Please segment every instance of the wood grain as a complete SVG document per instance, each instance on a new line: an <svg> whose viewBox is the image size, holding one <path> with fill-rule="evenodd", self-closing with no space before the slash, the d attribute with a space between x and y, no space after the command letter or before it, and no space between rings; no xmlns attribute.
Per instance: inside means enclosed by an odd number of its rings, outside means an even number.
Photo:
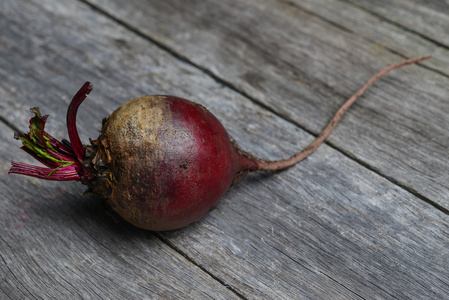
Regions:
<svg viewBox="0 0 449 300"><path fill-rule="evenodd" d="M369 1L365 0L359 1L354 1L348 0L355 5L381 17L388 21L413 30L417 34L421 35L423 39L426 39L446 49L449 47L449 36L440 33L449 32L449 3L446 1L403 0L389 1L381 0Z"/></svg>
<svg viewBox="0 0 449 300"><path fill-rule="evenodd" d="M449 224L447 214L426 201L446 207L447 195L443 173L447 168L446 99L442 96L448 79L430 65L409 67L394 73L375 87L346 116L331 141L302 163L285 171L273 174L254 174L234 186L215 210L202 220L181 230L155 234L137 229L112 217L95 196L80 196L85 188L75 183L50 182L6 174L11 160L31 162L12 137L12 128L26 131L29 117L28 108L37 106L50 115L47 130L59 138L66 138L65 111L72 96L86 79L92 81L96 87L80 109L78 123L83 141L97 136L102 119L128 99L149 94L172 94L200 102L212 111L242 148L262 157L280 159L307 145L347 95L375 71L401 58L380 44L375 55L367 50L375 43L360 34L349 33L320 16L279 1L239 2L192 1L189 7L183 2L130 1L118 7L119 2L94 2L99 7L73 0L6 0L0 6L0 137L3 142L0 146L0 298L90 299L302 299L445 299L449 294ZM293 26L297 23L301 38L291 35ZM398 151L397 144L409 148Z"/></svg>

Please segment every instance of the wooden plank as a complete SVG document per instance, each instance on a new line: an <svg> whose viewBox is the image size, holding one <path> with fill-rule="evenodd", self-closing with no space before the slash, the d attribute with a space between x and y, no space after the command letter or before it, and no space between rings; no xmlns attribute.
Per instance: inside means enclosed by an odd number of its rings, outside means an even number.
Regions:
<svg viewBox="0 0 449 300"><path fill-rule="evenodd" d="M17 193L41 198L45 204L33 206L31 226L26 226L28 239L10 238L7 231L16 221L11 217L0 219L9 226L3 226L1 237L12 239L1 243L1 255L11 259L0 262L2 271L12 264L18 266L14 273L19 279L8 277L8 291L19 287L18 296L27 295L26 288L39 293L39 283L59 285L59 290L74 291L82 283L81 293L110 292L111 297L139 296L143 288L132 280L135 272L141 272L155 294L174 288L174 297L180 297L190 282L191 261L219 282L218 287L227 286L242 298L262 299L331 298L353 299L368 298L444 298L449 294L448 271L448 221L446 215L330 147L324 146L316 154L297 166L277 174L252 176L233 187L216 210L202 221L179 231L158 234L163 244L150 233L134 229L120 221L113 223L102 210L96 198L80 198L79 193L84 189L71 184L51 183L11 176L0 181L7 183L0 190L3 198L8 199L9 211L19 219L20 208L14 207ZM45 113L51 113L48 129L60 138L65 137L64 114L72 94L87 77L98 86L80 110L79 126L84 136L95 137L99 120L127 99L149 93L172 93L201 102L217 115L242 147L264 157L283 156L306 145L313 137L297 127L269 112L190 65L183 62L147 40L75 1L7 1L7 10L1 10L0 26L2 41L0 68L4 80L0 82L1 118L24 130L30 115L22 114L30 106L39 105ZM212 289L187 296L195 299L229 297L229 289L214 289L216 282L210 282L203 272L206 279L196 279ZM87 281L80 279L63 264L77 257L82 269L88 273ZM22 252L17 258L14 249L25 249L23 245L35 245L32 254L37 263ZM9 150L0 155L5 174L9 160L19 156ZM83 262L84 252L92 253L91 260ZM26 280L19 278L28 270L31 275ZM152 277L161 273L173 279ZM44 270L56 279L45 277ZM153 266L146 261L162 264ZM18 16L26 16L26 23ZM21 266L21 258L28 263ZM187 262L178 254L187 256Z"/></svg>
<svg viewBox="0 0 449 300"><path fill-rule="evenodd" d="M423 0L400 0L390 1L380 0L370 1L366 0L358 1L347 0L356 6L361 7L385 20L392 22L419 34L424 38L434 43L444 49L449 48L449 36L443 33L449 32L449 5L447 1L443 1L433 0L429 1Z"/></svg>
<svg viewBox="0 0 449 300"><path fill-rule="evenodd" d="M385 27L380 34L354 29L350 26L364 28L354 21L348 25L343 14L329 21L319 15L321 7L327 5L334 14L343 4L337 1L309 1L307 9L281 1L168 1L132 1L124 7L118 0L87 0L97 7L159 44L217 77L228 85L301 127L317 134L340 104L362 85L369 77L387 65L400 60L396 53L409 57L416 54L435 53L435 60L423 64L439 72L414 66L396 71L371 89L349 114L329 140L330 144L379 173L445 210L449 211L447 161L449 161L447 128L449 127L447 96L448 76L438 74L447 70L449 53L423 37L389 23L384 24L371 15L346 4L359 23L369 22L364 27Z"/></svg>

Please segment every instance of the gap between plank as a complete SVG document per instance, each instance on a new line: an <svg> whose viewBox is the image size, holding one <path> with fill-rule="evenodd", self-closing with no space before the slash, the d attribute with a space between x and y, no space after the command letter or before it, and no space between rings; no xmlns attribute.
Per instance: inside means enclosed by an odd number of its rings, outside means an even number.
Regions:
<svg viewBox="0 0 449 300"><path fill-rule="evenodd" d="M325 17L315 12L305 8L300 5L299 5L291 0L280 0L279 2L283 3L286 5L299 10L319 19L329 24L346 32L353 34L355 32L348 28Z"/></svg>
<svg viewBox="0 0 449 300"><path fill-rule="evenodd" d="M7 120L7 119L0 115L0 122L1 122L8 127L14 132L21 132L16 126Z"/></svg>
<svg viewBox="0 0 449 300"><path fill-rule="evenodd" d="M427 41L434 44L439 47L449 50L449 46L444 43L437 40L429 37L419 32L399 23L392 20L380 14L370 10L350 0L338 0L352 6L387 23L407 32L414 34ZM335 27L350 33L354 33L354 31L323 16L319 14L309 10L300 5L290 0L279 0L286 5L293 7L306 13L318 18L323 21ZM429 69L439 73L449 78L449 75L444 73L440 71L429 68ZM393 49L386 47L385 48L396 54L403 56L399 53Z"/></svg>
<svg viewBox="0 0 449 300"><path fill-rule="evenodd" d="M367 13L378 18L387 23L405 31L414 34L427 41L434 44L439 47L449 50L449 46L446 45L436 40L430 38L399 23L397 23L381 15L367 9L354 3L349 0L339 0ZM319 14L309 10L291 0L279 0L279 1L289 6L311 15L329 24L346 32L351 33L355 33L352 30L338 23ZM422 67L426 69L434 72L445 77L449 78L449 74L445 73L442 71L423 64L418 63ZM392 53L405 59L410 58L405 56L401 53L396 50L385 45L382 45L384 48ZM368 40L373 41L373 40L367 37L363 38Z"/></svg>
<svg viewBox="0 0 449 300"><path fill-rule="evenodd" d="M269 245L273 248L280 253L281 253L289 259L295 263L299 265L307 270L311 272L317 272L321 274L327 278L340 286L349 292L355 295L361 299L364 300L366 300L367 299L363 297L354 291L347 287L343 284L338 281L331 276L320 270L313 270L310 268L302 264L298 261L294 259L289 255L283 251L282 250L282 249L275 247L273 245Z"/></svg>
<svg viewBox="0 0 449 300"><path fill-rule="evenodd" d="M395 26L403 30L416 35L427 41L432 43L447 50L449 50L449 45L446 44L435 39L429 37L417 31L407 27L406 26L392 20L380 14L363 7L349 0L341 0L339 1L345 2L376 17L385 22Z"/></svg>
<svg viewBox="0 0 449 300"><path fill-rule="evenodd" d="M204 267L198 263L183 251L174 244L168 239L164 237L161 233L155 232L154 231L154 235L158 238L164 243L175 251L181 255L191 263L213 278L215 280L221 284L240 298L244 300L248 300L248 298L247 298L234 288L215 275L209 271Z"/></svg>

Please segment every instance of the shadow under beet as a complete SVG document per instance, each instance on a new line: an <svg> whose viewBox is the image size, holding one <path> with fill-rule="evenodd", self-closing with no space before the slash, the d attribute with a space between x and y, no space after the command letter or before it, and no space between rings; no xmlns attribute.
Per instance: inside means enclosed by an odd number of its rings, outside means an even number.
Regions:
<svg viewBox="0 0 449 300"><path fill-rule="evenodd" d="M143 237L147 238L152 232L137 228L125 221L113 211L105 201L100 196L93 194L83 194L86 189L84 186L78 184L66 190L60 187L54 188L42 188L39 192L40 198L36 197L33 199L34 207L28 212L34 221L30 224L34 227L41 227L41 230L49 229L53 232L72 232L78 236L83 232L92 235L112 235L119 239L127 239L135 237ZM35 217L31 216L35 213Z"/></svg>

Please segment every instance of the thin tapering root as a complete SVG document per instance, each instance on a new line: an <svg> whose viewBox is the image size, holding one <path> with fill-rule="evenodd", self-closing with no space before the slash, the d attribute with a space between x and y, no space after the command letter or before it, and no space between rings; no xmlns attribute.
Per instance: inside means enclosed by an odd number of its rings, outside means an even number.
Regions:
<svg viewBox="0 0 449 300"><path fill-rule="evenodd" d="M311 155L327 138L338 124L344 114L353 103L374 83L379 79L391 71L406 65L417 63L431 57L431 55L426 55L403 61L388 67L378 73L366 82L364 86L353 95L342 105L322 132L317 136L315 140L300 152L284 160L272 161L250 157L255 162L250 165L248 171L274 171L287 168L297 163Z"/></svg>

